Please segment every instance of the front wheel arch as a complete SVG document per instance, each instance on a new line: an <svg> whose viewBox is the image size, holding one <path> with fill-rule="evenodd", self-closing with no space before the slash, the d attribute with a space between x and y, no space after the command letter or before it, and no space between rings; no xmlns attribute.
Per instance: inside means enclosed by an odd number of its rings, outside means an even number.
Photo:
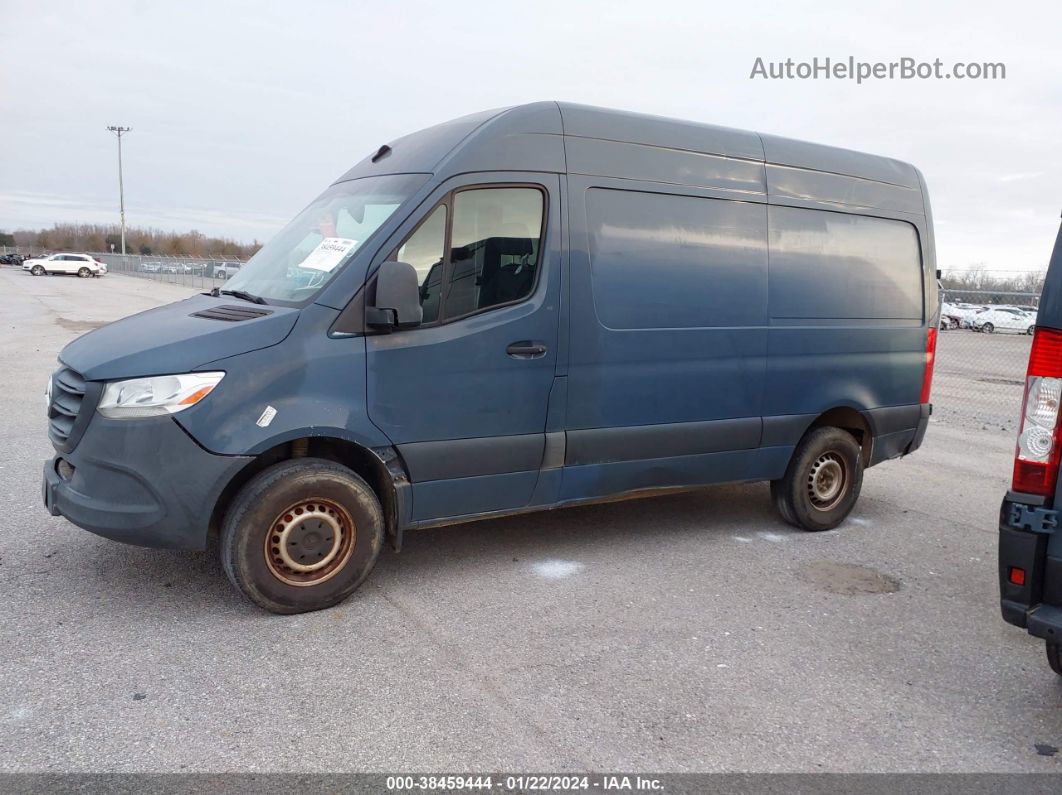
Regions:
<svg viewBox="0 0 1062 795"><path fill-rule="evenodd" d="M377 496L383 510L387 536L396 550L401 547L402 529L406 515L400 490L407 490L409 482L408 473L396 450L373 449L347 440L331 437L301 437L285 441L259 453L245 467L235 474L219 495L211 514L210 531L213 536L218 533L225 515L240 489L260 472L277 463L301 457L309 457L325 459L345 466L367 482Z"/></svg>

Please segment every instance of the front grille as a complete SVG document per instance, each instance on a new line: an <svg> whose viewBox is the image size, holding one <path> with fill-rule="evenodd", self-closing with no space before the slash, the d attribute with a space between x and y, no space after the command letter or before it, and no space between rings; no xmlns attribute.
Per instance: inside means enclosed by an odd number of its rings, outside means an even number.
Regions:
<svg viewBox="0 0 1062 795"><path fill-rule="evenodd" d="M78 436L85 422L78 422L85 399L87 386L86 382L78 373L67 367L62 367L52 375L51 388L51 399L48 406L49 436L55 446L62 450L68 450L76 444Z"/></svg>

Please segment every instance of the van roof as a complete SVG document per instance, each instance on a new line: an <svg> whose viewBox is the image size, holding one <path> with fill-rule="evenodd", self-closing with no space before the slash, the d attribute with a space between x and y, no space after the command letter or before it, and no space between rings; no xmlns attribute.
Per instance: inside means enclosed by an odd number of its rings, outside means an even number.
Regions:
<svg viewBox="0 0 1062 795"><path fill-rule="evenodd" d="M548 101L486 111L462 117L389 141L390 152L374 151L337 181L384 173L431 173L443 178L472 171L546 171L607 176L761 193L923 214L921 178L917 169L902 161L856 151L726 127L582 105Z"/></svg>

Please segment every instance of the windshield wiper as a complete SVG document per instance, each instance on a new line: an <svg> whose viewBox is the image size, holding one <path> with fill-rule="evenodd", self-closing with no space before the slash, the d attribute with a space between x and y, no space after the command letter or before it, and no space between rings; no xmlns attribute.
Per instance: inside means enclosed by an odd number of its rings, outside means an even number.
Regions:
<svg viewBox="0 0 1062 795"><path fill-rule="evenodd" d="M234 290L220 289L215 287L208 294L215 297L223 295L228 295L257 304L267 304L267 301L263 298L242 290Z"/></svg>

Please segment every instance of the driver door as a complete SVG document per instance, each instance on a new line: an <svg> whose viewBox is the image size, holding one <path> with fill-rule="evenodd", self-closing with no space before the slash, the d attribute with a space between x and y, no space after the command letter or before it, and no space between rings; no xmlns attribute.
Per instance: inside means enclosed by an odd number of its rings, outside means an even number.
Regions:
<svg viewBox="0 0 1062 795"><path fill-rule="evenodd" d="M443 185L416 219L399 231L385 253L388 258L411 263L418 272L424 320L420 327L367 337L367 385L369 417L396 445L411 475L414 521L430 521L528 506L537 482L544 452L546 415L557 362L560 266L559 177L524 173L467 176Z"/></svg>

